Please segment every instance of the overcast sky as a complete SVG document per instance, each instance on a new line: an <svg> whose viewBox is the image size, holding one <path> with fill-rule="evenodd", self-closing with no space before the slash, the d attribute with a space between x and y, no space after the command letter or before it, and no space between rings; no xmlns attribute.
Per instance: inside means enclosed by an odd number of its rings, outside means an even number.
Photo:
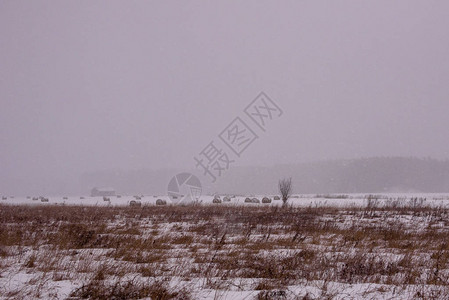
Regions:
<svg viewBox="0 0 449 300"><path fill-rule="evenodd" d="M259 165L374 156L408 156L449 158L449 1L439 1L204 1L3 1L0 6L0 179L4 182L19 178L55 177L102 169L179 168L194 168L194 157L237 116L244 117L243 109L263 90L285 113L270 123L265 132L255 130L259 137L236 161L235 165Z"/></svg>

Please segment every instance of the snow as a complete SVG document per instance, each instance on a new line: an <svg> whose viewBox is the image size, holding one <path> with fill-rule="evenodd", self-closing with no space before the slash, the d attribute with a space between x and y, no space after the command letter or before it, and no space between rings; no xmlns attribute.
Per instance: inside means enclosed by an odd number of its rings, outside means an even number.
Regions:
<svg viewBox="0 0 449 300"><path fill-rule="evenodd" d="M288 199L288 204L299 207L367 207L369 198L373 199L374 203L379 206L386 205L392 205L395 201L397 205L409 205L417 198L417 205L423 205L431 207L449 207L449 193L377 193L373 194L345 194L327 195L297 194ZM90 206L128 206L131 201L137 199L133 196L113 196L107 197L111 201L104 201L103 197L79 196L64 197L62 196L48 196L49 202L43 202L40 200L27 199L27 197L9 197L5 200L0 200L0 204L17 205L67 205ZM245 203L243 200L249 196L239 196L231 197L231 202L225 202L218 205L234 205L265 206L282 205L282 200L274 200L269 204ZM144 205L156 205L156 199L166 200L168 204L172 203L169 197L165 195L154 196L150 195L142 195L138 200ZM212 204L214 197L213 195L203 195L199 198L199 202L203 204ZM273 200L273 195L251 195L250 198L254 197L260 200L264 197L268 197ZM421 204L419 200L424 200Z"/></svg>
<svg viewBox="0 0 449 300"><path fill-rule="evenodd" d="M23 266L34 251L52 256L43 245L39 250L26 247L16 249L18 254L0 258L0 299L9 299L18 295L25 299L66 299L77 288L87 281L92 274L87 273L67 275L61 274L60 279L57 273L47 273ZM268 298L277 299L290 299L308 296L313 299L409 299L416 296L416 291L423 292L428 291L429 295L436 293L445 287L429 285L425 286L409 284L399 287L395 285L366 283L348 284L349 283L318 281L301 282L265 292ZM396 206L427 206L437 208L449 208L449 194L441 193L415 193L411 194L391 193L380 194L294 195L288 201L289 205L300 207L337 207L339 208ZM255 289L255 285L261 278L233 278L225 280L221 278L194 278L187 280L180 278L172 278L169 282L170 286L184 286L190 289L193 299L254 299L261 291ZM75 197L51 196L48 203L24 197L9 197L5 200L0 200L0 204L13 205L48 206L54 205L63 206L128 206L131 201L137 199L133 196L109 197L110 201L104 201L102 197L79 196ZM378 226L388 226L388 222L400 223L404 231L409 230L421 231L431 224L432 228L445 228L445 222L423 219L429 217L416 215L401 215L399 219L393 213L380 216L358 219L359 224L365 222ZM110 263L114 264L113 260L109 261L96 259L105 259L108 249L78 249L75 263L69 255L60 262L69 265L87 263L91 269L93 264L97 265ZM231 196L231 203L212 204L213 195L205 195L200 198L201 203L212 205L241 205L258 207L263 206L281 206L283 201L274 200L269 204L244 203L245 196ZM175 266L182 261L185 249L175 247L165 252L171 256L166 262ZM333 221L339 229L349 228L354 220L345 216L335 215L329 217L329 221ZM180 222L161 225L157 230L161 234L172 233L177 225L181 229L189 224ZM143 195L139 200L144 205L155 205L158 198L171 202L168 196ZM398 261L401 256L389 251L382 253L374 252L368 255L381 256L384 261ZM261 250L258 255L285 255L294 250L281 248L272 250ZM329 252L321 245L316 245L316 250L331 258L339 251ZM139 228L143 230L151 230L151 219L140 222ZM212 280L218 283L214 290L204 283ZM125 220L118 218L114 225L117 229ZM273 195L250 195L259 199L267 196L273 200ZM254 239L262 238L262 235L253 234ZM273 234L272 239L284 237ZM227 287L220 289L220 281ZM327 220L326 215L322 215L323 220ZM206 250L199 248L199 253ZM326 238L332 239L332 235Z"/></svg>

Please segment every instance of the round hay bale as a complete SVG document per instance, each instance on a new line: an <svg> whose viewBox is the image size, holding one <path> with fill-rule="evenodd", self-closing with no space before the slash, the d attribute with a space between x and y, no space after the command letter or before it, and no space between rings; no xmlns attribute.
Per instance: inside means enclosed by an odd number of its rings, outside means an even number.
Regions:
<svg viewBox="0 0 449 300"><path fill-rule="evenodd" d="M130 207L141 207L141 202L136 200L131 200L129 204Z"/></svg>
<svg viewBox="0 0 449 300"><path fill-rule="evenodd" d="M230 198L226 196L226 197L223 198L223 202L231 202L231 199Z"/></svg>
<svg viewBox="0 0 449 300"><path fill-rule="evenodd" d="M276 200L280 200L280 197L278 196L274 196L274 198L272 199Z"/></svg>
<svg viewBox="0 0 449 300"><path fill-rule="evenodd" d="M252 203L252 200L249 198L247 198L243 201L246 203Z"/></svg>
<svg viewBox="0 0 449 300"><path fill-rule="evenodd" d="M265 196L262 200L262 203L271 203L272 201L272 200L266 197Z"/></svg>
<svg viewBox="0 0 449 300"><path fill-rule="evenodd" d="M222 203L222 200L218 198L214 198L213 201L214 204L218 204Z"/></svg>
<svg viewBox="0 0 449 300"><path fill-rule="evenodd" d="M251 203L260 203L260 200L256 198L252 198L251 201Z"/></svg>
<svg viewBox="0 0 449 300"><path fill-rule="evenodd" d="M166 201L161 199L157 199L156 201L156 205L165 205L168 203Z"/></svg>

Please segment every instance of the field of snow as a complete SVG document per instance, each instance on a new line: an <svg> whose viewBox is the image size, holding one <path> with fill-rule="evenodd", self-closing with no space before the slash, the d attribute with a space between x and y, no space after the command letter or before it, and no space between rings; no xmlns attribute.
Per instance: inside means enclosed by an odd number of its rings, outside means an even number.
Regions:
<svg viewBox="0 0 449 300"><path fill-rule="evenodd" d="M300 194L292 195L288 202L290 204L297 207L363 207L374 204L381 206L402 205L408 206L413 205L423 205L433 207L449 207L449 193L389 193L381 194L377 193L375 194L330 194L326 195L314 194ZM106 197L111 201L104 201L103 197L77 196L45 196L49 202L43 202L37 196L27 197L3 196L0 204L19 205L66 205L70 206L74 205L89 206L128 206L130 202L138 197L142 205L155 205L158 198L164 200L169 204L173 203L167 195L154 196L142 195L134 196L116 196ZM231 201L222 204L231 205L253 205L255 204L243 202L247 197L252 198L256 198L261 201L264 196L273 199L274 195L251 195L239 196L229 195ZM212 204L214 196L210 195L202 195L198 201L203 204ZM269 205L282 205L282 201L274 200ZM219 195L222 198L226 195Z"/></svg>
<svg viewBox="0 0 449 300"><path fill-rule="evenodd" d="M339 195L293 195L287 207L282 207L280 200L273 200L270 204L246 203L243 196L231 197L231 202L212 204L213 196L203 196L201 204L181 206L155 206L156 199L170 199L160 196L141 196L142 207L129 207L129 202L136 199L132 196L110 197L110 201L104 201L102 197L48 197L48 202L25 197L8 197L0 202L0 299L278 299L449 299L449 194L343 194ZM247 197L262 199L263 195Z"/></svg>

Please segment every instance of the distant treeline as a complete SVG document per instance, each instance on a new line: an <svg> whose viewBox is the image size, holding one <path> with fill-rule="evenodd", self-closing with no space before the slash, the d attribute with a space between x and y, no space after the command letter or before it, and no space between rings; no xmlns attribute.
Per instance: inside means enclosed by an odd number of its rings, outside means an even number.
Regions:
<svg viewBox="0 0 449 300"><path fill-rule="evenodd" d="M220 178L213 184L197 170L190 170L198 175L203 184L205 193L259 194L271 194L276 192L278 178L293 177L294 193L361 193L384 192L449 192L449 161L430 159L395 157L380 157L378 158L366 158L350 160L337 160L298 164L280 165L269 167L232 167ZM168 180L179 171L173 170L154 171L146 170L138 171L105 171L86 174L82 177L83 186L87 189L93 186L114 186L118 193L139 194L165 194Z"/></svg>
<svg viewBox="0 0 449 300"><path fill-rule="evenodd" d="M295 193L359 193L382 192L449 192L449 161L443 161L431 159L426 159L395 157L383 157L381 158L368 158L349 160L338 160L277 166L266 168L258 168L248 167L231 169L225 180L220 181L217 186L220 190L232 190L234 186L237 191L248 193L259 191L266 193L276 190L277 178L292 177Z"/></svg>

